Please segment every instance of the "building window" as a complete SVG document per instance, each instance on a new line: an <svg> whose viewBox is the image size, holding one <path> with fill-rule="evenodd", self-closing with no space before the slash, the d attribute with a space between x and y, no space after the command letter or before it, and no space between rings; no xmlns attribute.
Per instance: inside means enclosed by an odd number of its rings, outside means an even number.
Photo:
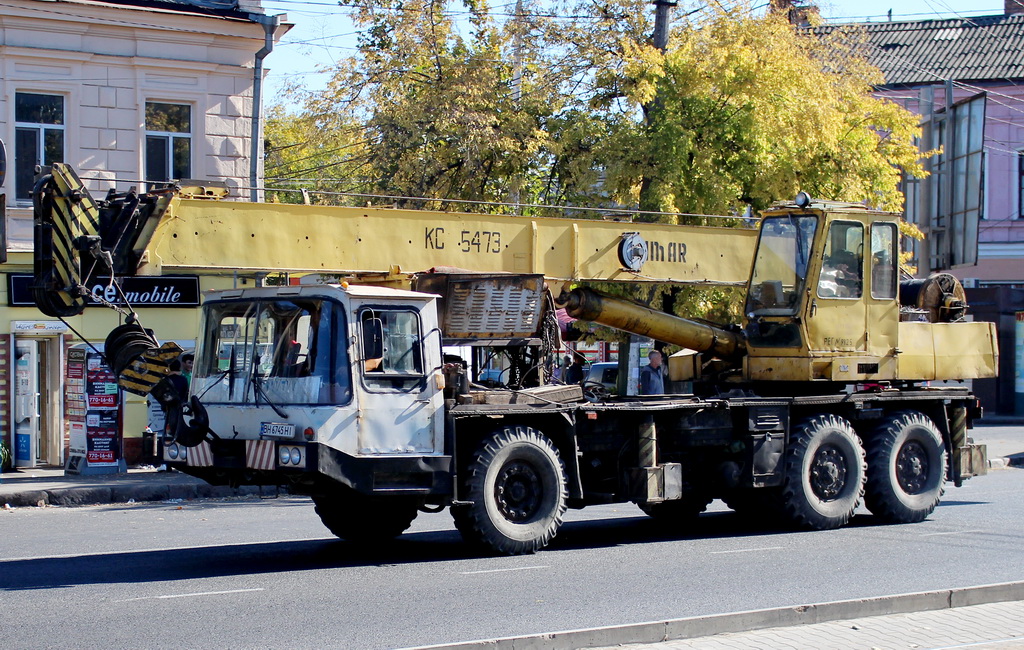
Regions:
<svg viewBox="0 0 1024 650"><path fill-rule="evenodd" d="M64 100L63 96L17 92L15 99L15 194L18 202L30 201L36 165L48 165L64 161Z"/></svg>
<svg viewBox="0 0 1024 650"><path fill-rule="evenodd" d="M1024 151L1018 151L1018 201L1017 218L1024 218Z"/></svg>
<svg viewBox="0 0 1024 650"><path fill-rule="evenodd" d="M192 174L191 169L191 107L187 105L153 102L146 102L146 123L145 180L153 182L163 182L190 178Z"/></svg>

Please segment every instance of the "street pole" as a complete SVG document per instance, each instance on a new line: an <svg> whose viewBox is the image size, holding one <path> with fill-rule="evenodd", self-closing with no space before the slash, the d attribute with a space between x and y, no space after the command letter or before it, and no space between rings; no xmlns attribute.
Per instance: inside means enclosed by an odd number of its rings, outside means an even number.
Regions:
<svg viewBox="0 0 1024 650"><path fill-rule="evenodd" d="M674 0L654 0L655 10L655 24L651 43L662 53L666 53L669 37L669 25L670 9L678 5ZM656 94L651 103L646 104L642 107L645 126L649 132L653 131L658 118L656 114L659 112L660 100ZM656 209L656 206L649 205L648 200L652 183L652 179L649 175L645 174L641 181L639 196L639 206L641 210L648 209ZM625 372L625 367L620 363L620 372Z"/></svg>
<svg viewBox="0 0 1024 650"><path fill-rule="evenodd" d="M652 37L653 45L662 52L666 51L668 43L669 29L669 13L670 9L677 6L677 2L670 0L654 0L653 4L656 8L654 33Z"/></svg>
<svg viewBox="0 0 1024 650"><path fill-rule="evenodd" d="M521 108L523 59L522 46L523 11L522 0L517 0L515 10L514 55L512 84L513 100L516 112ZM511 180L510 198L515 214L521 214L520 176L515 174Z"/></svg>

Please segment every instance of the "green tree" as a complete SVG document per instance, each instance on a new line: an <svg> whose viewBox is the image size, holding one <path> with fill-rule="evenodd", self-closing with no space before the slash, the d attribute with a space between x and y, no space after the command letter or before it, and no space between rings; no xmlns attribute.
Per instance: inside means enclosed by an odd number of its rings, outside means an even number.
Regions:
<svg viewBox="0 0 1024 650"><path fill-rule="evenodd" d="M340 61L326 90L306 93L303 112L278 123L279 153L286 159L289 138L305 138L309 130L335 130L334 145L323 144L315 153L323 156L335 146L348 147L344 156L317 164L351 191L433 199L401 201L406 205L439 208L475 209L446 200L508 201L513 196L530 203L642 209L641 219L702 224L704 214L740 214L804 190L816 198L868 202L876 207L899 210L903 201L897 189L901 171L923 175L915 142L917 118L897 105L871 95L881 76L862 56L863 37L857 31L834 30L823 37L793 28L780 16L758 15L744 2L731 12L697 2L679 4L666 53L650 45L653 13L647 0L566 1L540 7L527 2L516 16L474 0L361 0L354 18L362 34L357 55ZM734 319L729 290L703 292L656 289L635 297L688 315L708 313L723 305L719 320ZM494 205L474 208L491 211L508 209Z"/></svg>
<svg viewBox="0 0 1024 650"><path fill-rule="evenodd" d="M899 210L903 204L898 188L900 168L914 175L924 174L914 139L918 134L917 117L892 102L872 96L872 85L883 81L879 72L860 53L863 40L856 31L837 30L820 37L793 28L780 15L753 16L747 6L730 11L708 10L699 22L678 25L672 32L667 52L661 54L645 38L651 28L626 25L593 35L604 43L591 43L597 62L604 51L614 51L620 62L596 72L591 104L593 119L609 130L594 161L605 169L606 189L624 203L639 203L643 210L717 214L738 211L749 205L758 210L803 188L817 198L868 202L877 207ZM642 4L633 0L612 0L619 13L642 12ZM574 36L581 43L586 36L581 32Z"/></svg>
<svg viewBox="0 0 1024 650"><path fill-rule="evenodd" d="M359 200L337 193L360 192L366 188L359 180L358 162L364 154L365 147L362 125L343 114L312 115L308 113L289 112L281 104L269 108L265 129L265 171L268 201L297 203L303 200L300 189L311 190L310 201L325 204L346 204Z"/></svg>
<svg viewBox="0 0 1024 650"><path fill-rule="evenodd" d="M498 21L484 3L466 2L464 22L456 22L456 2L414 0L406 2L370 2L360 5L354 20L362 31L357 55L339 63L327 91L307 94L304 115L318 122L338 113L355 116L360 122L365 147L341 173L350 175L358 169L363 190L402 196L492 201L507 201L516 190L525 189L529 194L540 181L549 135L544 126L559 98L557 91L536 83L538 69L532 62L540 40L524 36L531 28L528 16L522 21Z"/></svg>

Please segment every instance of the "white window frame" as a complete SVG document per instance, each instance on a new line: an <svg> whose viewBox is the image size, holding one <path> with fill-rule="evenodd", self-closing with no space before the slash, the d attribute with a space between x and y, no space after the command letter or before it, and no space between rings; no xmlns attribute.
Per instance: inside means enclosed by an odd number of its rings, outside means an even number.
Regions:
<svg viewBox="0 0 1024 650"><path fill-rule="evenodd" d="M1017 150L1015 175L1016 179L1015 188L1016 219L1024 219L1024 148Z"/></svg>
<svg viewBox="0 0 1024 650"><path fill-rule="evenodd" d="M183 139L189 141L189 154L188 173L189 177L193 176L194 139L193 137L195 108L194 104L187 102L176 102L146 99L143 106L143 123L144 127L142 147L143 169L143 175L146 180L147 184L153 184L167 182L171 180L184 180L173 178L175 141ZM168 104L178 106L186 106L189 110L189 132L156 131L145 128L146 108L151 104ZM151 182L149 178L148 159L149 155L148 144L150 137L166 138L167 142L165 165L168 172L168 179Z"/></svg>
<svg viewBox="0 0 1024 650"><path fill-rule="evenodd" d="M16 205L31 205L31 198L18 195L17 179L18 175L17 162L17 130L22 129L31 129L36 131L36 157L34 165L39 166L44 164L43 157L45 153L45 134L48 130L61 132L62 146L61 160L55 162L62 162L67 159L68 145L68 134L67 127L68 117L67 112L68 98L63 94L55 92L24 89L15 91L14 114L16 119L18 96L24 94L41 95L59 98L62 103L62 112L63 124L56 124L14 121L15 133L11 164L13 175L12 182Z"/></svg>

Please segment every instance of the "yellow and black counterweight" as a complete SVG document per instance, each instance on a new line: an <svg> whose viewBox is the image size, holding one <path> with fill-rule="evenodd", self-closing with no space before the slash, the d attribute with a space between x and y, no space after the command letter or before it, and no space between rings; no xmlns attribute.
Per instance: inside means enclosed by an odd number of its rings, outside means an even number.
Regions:
<svg viewBox="0 0 1024 650"><path fill-rule="evenodd" d="M43 168L33 188L34 218L34 299L40 311L49 316L68 317L81 314L86 306L88 294L85 288L101 276L107 276L107 282L116 283L116 276L136 274L148 245L162 217L181 188L172 183L140 195L133 189L125 193L108 192L103 200L95 201L71 166L55 162L51 167Z"/></svg>
<svg viewBox="0 0 1024 650"><path fill-rule="evenodd" d="M54 317L69 317L83 313L86 303L81 274L80 249L82 242L93 236L97 241L100 226L98 208L73 169L62 165L59 173L44 174L37 181L33 191L34 213L34 272L33 295L37 306L44 314Z"/></svg>

